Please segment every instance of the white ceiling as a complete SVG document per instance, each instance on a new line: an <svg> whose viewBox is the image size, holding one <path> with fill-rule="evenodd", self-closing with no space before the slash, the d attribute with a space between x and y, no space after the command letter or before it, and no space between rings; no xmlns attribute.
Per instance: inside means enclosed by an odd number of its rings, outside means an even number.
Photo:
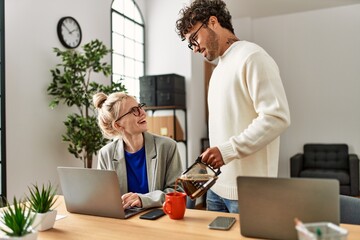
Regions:
<svg viewBox="0 0 360 240"><path fill-rule="evenodd" d="M256 18L293 13L335 7L353 4L360 4L360 0L224 0L233 18L240 18L249 17Z"/></svg>

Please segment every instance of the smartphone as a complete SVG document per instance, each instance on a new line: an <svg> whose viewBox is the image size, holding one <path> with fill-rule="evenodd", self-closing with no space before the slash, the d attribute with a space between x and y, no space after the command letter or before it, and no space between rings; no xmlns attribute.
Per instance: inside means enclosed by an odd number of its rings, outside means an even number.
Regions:
<svg viewBox="0 0 360 240"><path fill-rule="evenodd" d="M235 222L237 220L233 217L225 217L219 216L215 218L208 226L209 229L225 230L229 230Z"/></svg>
<svg viewBox="0 0 360 240"><path fill-rule="evenodd" d="M148 212L141 215L140 216L139 218L141 219L154 220L159 218L160 217L165 215L165 214L162 209L153 209Z"/></svg>

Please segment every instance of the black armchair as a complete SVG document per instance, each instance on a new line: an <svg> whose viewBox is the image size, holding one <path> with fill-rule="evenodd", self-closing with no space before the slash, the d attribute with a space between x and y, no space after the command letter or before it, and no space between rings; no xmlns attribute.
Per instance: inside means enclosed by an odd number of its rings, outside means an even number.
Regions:
<svg viewBox="0 0 360 240"><path fill-rule="evenodd" d="M359 196L359 157L355 154L349 154L347 144L304 144L304 153L298 153L290 158L290 176L293 177L316 178L326 178L337 179L340 184L340 194L354 196Z"/></svg>

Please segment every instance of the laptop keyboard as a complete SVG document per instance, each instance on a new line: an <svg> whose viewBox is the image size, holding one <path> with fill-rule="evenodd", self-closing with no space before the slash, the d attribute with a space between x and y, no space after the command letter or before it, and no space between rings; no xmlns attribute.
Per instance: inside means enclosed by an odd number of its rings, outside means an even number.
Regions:
<svg viewBox="0 0 360 240"><path fill-rule="evenodd" d="M132 207L130 208L125 209L125 217L128 217L136 214L145 210L143 208L133 207Z"/></svg>

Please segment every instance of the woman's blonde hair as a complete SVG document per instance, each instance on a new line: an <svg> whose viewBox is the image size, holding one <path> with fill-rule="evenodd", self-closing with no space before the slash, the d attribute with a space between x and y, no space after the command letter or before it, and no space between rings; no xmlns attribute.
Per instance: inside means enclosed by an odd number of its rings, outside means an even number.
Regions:
<svg viewBox="0 0 360 240"><path fill-rule="evenodd" d="M93 97L93 104L97 111L98 124L105 138L111 139L122 134L115 128L115 121L120 117L120 113L123 106L122 100L129 97L134 99L134 97L127 94L123 92L117 92L107 95L102 92L98 92Z"/></svg>

